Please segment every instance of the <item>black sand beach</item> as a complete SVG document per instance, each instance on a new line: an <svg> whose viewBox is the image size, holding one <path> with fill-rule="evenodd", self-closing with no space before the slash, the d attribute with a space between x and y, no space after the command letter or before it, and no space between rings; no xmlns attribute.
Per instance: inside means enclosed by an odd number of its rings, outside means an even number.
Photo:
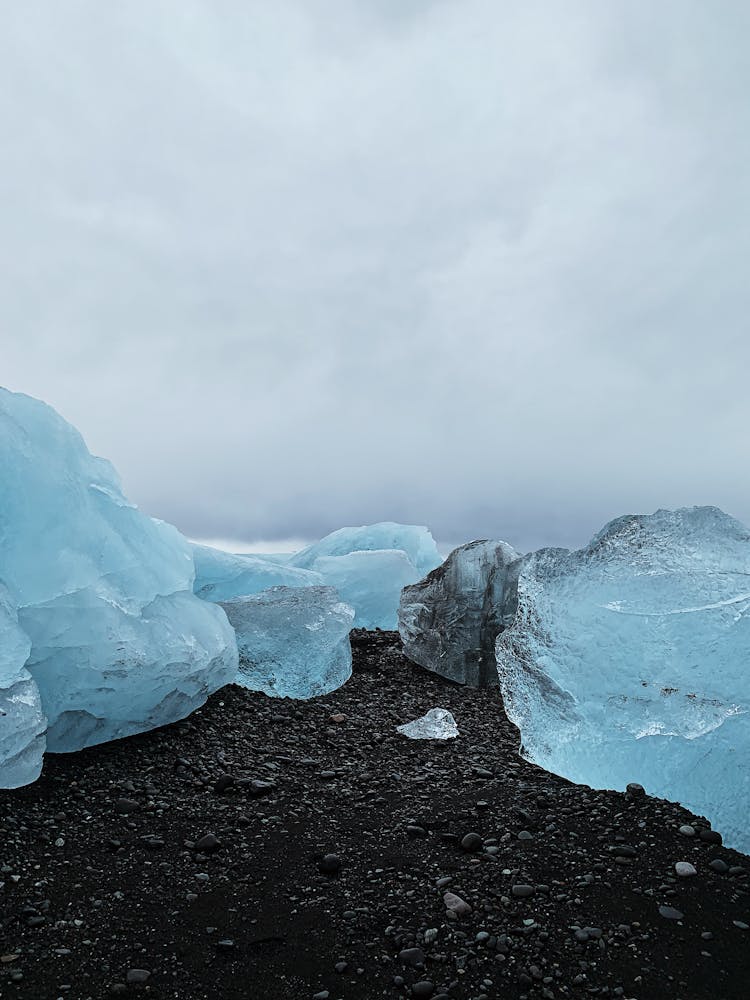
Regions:
<svg viewBox="0 0 750 1000"><path fill-rule="evenodd" d="M158 731L68 756L48 756L42 778L33 786L0 793L0 997L33 1000L137 995L184 1000L291 1000L419 997L444 999L605 997L747 1000L750 988L750 859L715 842L706 821L660 799L576 786L518 758L518 733L501 712L498 692L461 688L414 667L403 657L396 633L354 634L354 676L341 690L309 702L280 701L232 687L223 690L190 719ZM436 705L453 711L461 736L445 743L408 741L394 729ZM677 877L676 862L690 862L697 875Z"/></svg>

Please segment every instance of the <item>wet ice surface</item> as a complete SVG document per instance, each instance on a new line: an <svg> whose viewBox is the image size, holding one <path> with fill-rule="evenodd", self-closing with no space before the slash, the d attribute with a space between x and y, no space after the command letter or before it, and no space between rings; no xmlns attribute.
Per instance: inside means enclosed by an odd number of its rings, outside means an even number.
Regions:
<svg viewBox="0 0 750 1000"><path fill-rule="evenodd" d="M693 508L620 518L609 525L583 550L545 549L525 558L518 581L518 611L513 626L497 638L497 659L506 711L521 731L525 756L575 781L596 786L622 788L630 781L641 782L651 794L673 799L710 818L730 844L750 849L750 585L750 534L745 527L716 508Z"/></svg>
<svg viewBox="0 0 750 1000"><path fill-rule="evenodd" d="M433 708L420 718L397 727L397 731L409 738L417 740L428 739L446 740L458 737L459 731L452 713L448 710L440 708Z"/></svg>
<svg viewBox="0 0 750 1000"><path fill-rule="evenodd" d="M225 602L221 605L236 633L240 659L236 683L272 696L305 699L330 692L345 683L350 676L352 659L349 635L354 619L354 610L341 601L333 588L318 586L305 588L274 587L254 595Z"/></svg>

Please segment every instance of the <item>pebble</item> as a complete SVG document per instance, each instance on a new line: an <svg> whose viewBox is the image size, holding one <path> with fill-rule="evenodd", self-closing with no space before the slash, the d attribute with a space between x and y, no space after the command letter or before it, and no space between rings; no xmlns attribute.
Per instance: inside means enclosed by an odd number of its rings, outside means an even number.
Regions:
<svg viewBox="0 0 750 1000"><path fill-rule="evenodd" d="M212 833L207 833L199 838L194 845L195 850L202 853L210 853L218 850L221 846L219 839Z"/></svg>
<svg viewBox="0 0 750 1000"><path fill-rule="evenodd" d="M729 871L729 866L723 860L719 858L714 858L709 863L709 868L718 873L724 874Z"/></svg>
<svg viewBox="0 0 750 1000"><path fill-rule="evenodd" d="M432 997L435 989L434 985L431 981L423 980L414 984L412 988L412 996L416 998L428 998Z"/></svg>
<svg viewBox="0 0 750 1000"><path fill-rule="evenodd" d="M443 897L444 904L447 910L451 910L458 915L464 915L472 912L472 908L469 904L456 894L452 892L446 892Z"/></svg>
<svg viewBox="0 0 750 1000"><path fill-rule="evenodd" d="M118 798L114 805L115 811L119 814L125 815L139 810L140 806L138 802L132 799L126 798Z"/></svg>
<svg viewBox="0 0 750 1000"><path fill-rule="evenodd" d="M480 851L483 845L483 840L481 836L474 832L469 832L461 839L461 848L468 853Z"/></svg>
<svg viewBox="0 0 750 1000"><path fill-rule="evenodd" d="M339 872L342 864L340 858L334 854L326 854L321 860L319 866L321 872L331 875Z"/></svg>
<svg viewBox="0 0 750 1000"><path fill-rule="evenodd" d="M511 892L514 897L519 898L526 898L531 896L534 894L535 890L532 885L524 884L517 884L512 887Z"/></svg>
<svg viewBox="0 0 750 1000"><path fill-rule="evenodd" d="M697 870L693 865L687 862L679 862L675 863L675 872L680 877L689 877L697 875Z"/></svg>
<svg viewBox="0 0 750 1000"><path fill-rule="evenodd" d="M129 984L143 984L147 982L151 975L150 970L140 969L129 969L126 974L126 982Z"/></svg>
<svg viewBox="0 0 750 1000"><path fill-rule="evenodd" d="M659 913L663 918L671 920L681 920L685 917L683 913L675 908L664 905L659 905Z"/></svg>
<svg viewBox="0 0 750 1000"><path fill-rule="evenodd" d="M693 826L686 824L679 827L679 833L684 836L689 837L695 837L695 830Z"/></svg>
<svg viewBox="0 0 750 1000"><path fill-rule="evenodd" d="M404 964L416 968L424 966L425 962L425 955L421 948L412 948L404 949L398 953L398 960Z"/></svg>

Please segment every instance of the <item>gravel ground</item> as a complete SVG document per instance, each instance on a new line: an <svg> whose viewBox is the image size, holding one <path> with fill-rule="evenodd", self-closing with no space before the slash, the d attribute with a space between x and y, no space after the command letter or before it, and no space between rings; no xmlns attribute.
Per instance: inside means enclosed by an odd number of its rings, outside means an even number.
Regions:
<svg viewBox="0 0 750 1000"><path fill-rule="evenodd" d="M750 858L722 847L705 822L673 804L637 793L593 791L548 774L517 757L518 734L501 712L498 693L461 688L412 666L402 655L396 633L354 633L355 673L344 689L307 703L274 700L233 687L224 689L186 722L72 755L48 757L42 778L32 786L0 795L0 997L45 1000L143 994L155 998L251 1000L324 1000L415 997L467 1000L514 998L614 997L748 1000L750 990ZM394 729L436 705L452 710L462 735L444 743L408 741Z"/></svg>

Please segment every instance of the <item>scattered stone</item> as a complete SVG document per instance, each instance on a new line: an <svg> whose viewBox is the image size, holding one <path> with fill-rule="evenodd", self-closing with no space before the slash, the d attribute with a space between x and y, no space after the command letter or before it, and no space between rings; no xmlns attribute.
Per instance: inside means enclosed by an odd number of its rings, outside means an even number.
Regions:
<svg viewBox="0 0 750 1000"><path fill-rule="evenodd" d="M342 862L338 856L334 854L326 854L321 860L319 865L320 871L326 874L331 875L338 873L340 871Z"/></svg>
<svg viewBox="0 0 750 1000"><path fill-rule="evenodd" d="M444 894L443 899L446 909L452 911L460 916L468 914L472 912L472 907L465 901L455 893L449 891Z"/></svg>
<svg viewBox="0 0 750 1000"><path fill-rule="evenodd" d="M689 877L697 875L697 870L693 865L687 862L677 862L675 865L676 874L680 877Z"/></svg>
<svg viewBox="0 0 750 1000"><path fill-rule="evenodd" d="M151 975L150 970L134 968L135 969L129 969L126 974L126 982L129 984L145 984L149 979Z"/></svg>
<svg viewBox="0 0 750 1000"><path fill-rule="evenodd" d="M469 832L461 839L461 848L468 853L480 851L483 845L483 840L481 836L474 832Z"/></svg>
<svg viewBox="0 0 750 1000"><path fill-rule="evenodd" d="M194 849L201 853L211 853L217 851L221 846L219 839L212 833L207 833L199 838L194 845Z"/></svg>
<svg viewBox="0 0 750 1000"><path fill-rule="evenodd" d="M677 909L666 905L659 905L659 913L664 919L679 921L684 919L684 914Z"/></svg>

